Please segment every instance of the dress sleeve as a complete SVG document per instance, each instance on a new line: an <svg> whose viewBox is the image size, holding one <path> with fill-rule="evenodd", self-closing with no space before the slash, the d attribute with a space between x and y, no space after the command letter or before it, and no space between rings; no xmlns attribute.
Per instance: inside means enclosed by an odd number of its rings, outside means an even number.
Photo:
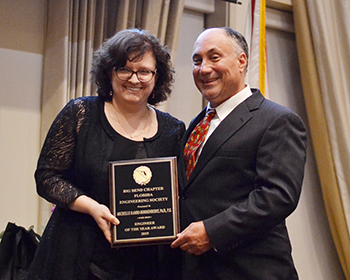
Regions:
<svg viewBox="0 0 350 280"><path fill-rule="evenodd" d="M52 124L47 135L39 158L35 176L38 194L50 202L62 207L68 207L76 198L85 193L72 184L72 174L74 174L73 165L75 157L76 145L76 141L78 133L85 116L85 108L84 104L81 100L77 99L69 102L58 115Z"/></svg>

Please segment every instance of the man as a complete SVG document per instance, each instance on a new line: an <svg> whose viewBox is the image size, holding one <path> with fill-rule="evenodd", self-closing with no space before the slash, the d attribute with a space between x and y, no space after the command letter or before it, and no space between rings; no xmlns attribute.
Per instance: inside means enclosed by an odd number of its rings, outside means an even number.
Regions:
<svg viewBox="0 0 350 280"><path fill-rule="evenodd" d="M246 41L242 35L230 28L211 28L201 33L195 43L193 53L193 75L196 86L209 103L207 107L192 121L186 134L184 143L185 151L184 158L179 158L181 222L183 230L172 244L172 248L181 248L184 252L183 279L200 280L211 279L258 280L291 280L298 279L291 255L291 247L284 219L295 210L300 195L306 156L306 133L302 120L291 110L265 99L257 89L252 89L244 82L248 59L248 49ZM187 170L187 179L185 167L191 167L192 142L198 142L190 135L210 107L215 109L215 114L210 123L204 142L196 152L196 163L192 172ZM203 131L205 125L201 124Z"/></svg>

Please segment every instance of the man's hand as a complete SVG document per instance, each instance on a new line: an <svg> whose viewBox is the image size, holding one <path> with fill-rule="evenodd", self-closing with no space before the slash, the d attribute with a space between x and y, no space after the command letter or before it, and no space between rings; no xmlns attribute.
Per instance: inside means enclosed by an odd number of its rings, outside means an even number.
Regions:
<svg viewBox="0 0 350 280"><path fill-rule="evenodd" d="M177 235L177 239L171 244L171 248L176 249L174 248L180 247L180 249L194 255L200 255L208 251L212 248L210 241L203 222L202 221L196 222L190 224L187 228Z"/></svg>

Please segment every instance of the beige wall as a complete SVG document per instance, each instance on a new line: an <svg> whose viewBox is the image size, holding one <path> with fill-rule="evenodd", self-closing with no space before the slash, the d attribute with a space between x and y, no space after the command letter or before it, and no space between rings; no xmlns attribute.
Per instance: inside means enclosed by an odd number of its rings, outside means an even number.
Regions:
<svg viewBox="0 0 350 280"><path fill-rule="evenodd" d="M311 139L309 133L308 138L308 152L304 179L301 197L297 209L287 220L287 225L289 232L293 250L292 252L295 264L299 274L300 280L330 280L328 279L340 280L344 279L336 253L329 227L325 210L318 176L315 161ZM294 33L287 32L270 28L267 28L267 46L269 81L269 93L270 99L292 109L300 115L308 128L308 122L305 108L295 41L295 37Z"/></svg>
<svg viewBox="0 0 350 280"><path fill-rule="evenodd" d="M39 152L40 106L41 84L45 12L45 0L33 0L29 1L13 0L0 0L0 125L0 188L1 192L0 199L0 232L5 228L7 222L13 222L26 228L32 225L37 225L38 209L38 203L33 176Z"/></svg>

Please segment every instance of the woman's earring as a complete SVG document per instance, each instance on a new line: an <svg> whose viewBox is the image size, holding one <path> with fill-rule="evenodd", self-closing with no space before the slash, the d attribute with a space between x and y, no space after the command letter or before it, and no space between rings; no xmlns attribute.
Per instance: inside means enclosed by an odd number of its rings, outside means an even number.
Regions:
<svg viewBox="0 0 350 280"><path fill-rule="evenodd" d="M109 93L109 96L113 96L113 92L112 89Z"/></svg>

